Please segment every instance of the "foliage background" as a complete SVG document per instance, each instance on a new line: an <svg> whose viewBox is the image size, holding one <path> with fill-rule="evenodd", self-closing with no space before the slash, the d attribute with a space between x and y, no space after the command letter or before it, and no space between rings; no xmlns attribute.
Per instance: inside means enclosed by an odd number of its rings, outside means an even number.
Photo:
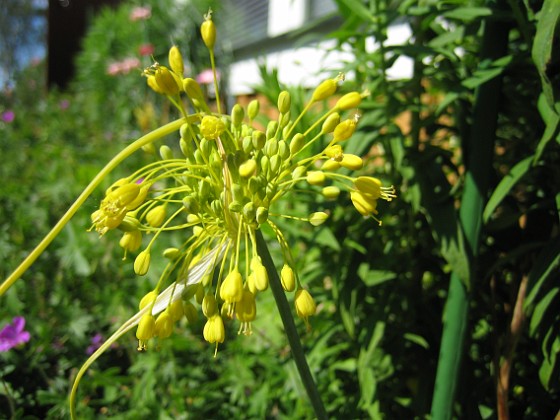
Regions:
<svg viewBox="0 0 560 420"><path fill-rule="evenodd" d="M329 223L315 230L284 222L280 224L296 253L302 278L320 304L310 333L300 332L329 415L340 418L423 418L430 413L440 349L451 279L460 274L464 284L466 308L462 371L457 372L458 392L453 414L461 418L505 418L504 403L512 418L553 418L559 407L559 271L559 103L558 6L554 1L515 2L445 1L408 2L337 0L343 23L331 36L340 48L350 48L355 57L343 70L355 76L342 89L368 89L373 93L363 106L359 130L344 150L368 157L364 173L397 185L400 198L381 208L383 228L350 209L348 196L320 204L333 212ZM156 47L155 58L163 62L171 40L188 46L193 75L207 62L195 43L198 24L207 5L179 12L167 1L152 4L152 19L132 24L128 17L134 2L104 12L93 22L78 62L78 77L69 92L43 92L41 64L21 71L13 94L2 97L2 109L14 109L16 120L1 125L0 275L5 278L50 227L108 158L140 133L168 119L170 111L147 90L135 71L115 78L106 74L107 63L137 53L138 46L149 41ZM236 338L233 324L216 360L201 337L202 323L186 326L156 350L137 355L134 337L130 335L95 364L80 388L79 413L85 418L279 418L312 418L270 294L266 294L251 338ZM95 333L106 335L131 314L153 279L136 279L129 264L122 263L116 237L88 234L89 216L101 197L94 196L24 278L1 300L0 317L5 322L24 314L33 339L24 347L0 354L0 417L67 418L67 396L73 375L87 356L85 352ZM472 134L480 124L480 105L484 114L497 116L481 125L497 127L488 145L491 156L480 226L466 226L459 212L472 201L466 181L474 166L484 164L484 151L469 149ZM295 103L307 93L296 87L279 87L274 71L263 70L263 84L258 89L274 102L280 88L289 88ZM400 54L414 59L414 76L409 80L389 80L385 72ZM388 25L404 21L412 25L414 37L402 45L385 46ZM498 80L494 111L477 102L481 89ZM484 31L493 22L504 26L505 41L485 42ZM318 203L304 195L285 206L300 206L303 213L316 210ZM367 36L375 36L382 47L374 52L365 49ZM474 249L464 240L474 228L481 239ZM497 58L488 58L488 48L503 51Z"/></svg>

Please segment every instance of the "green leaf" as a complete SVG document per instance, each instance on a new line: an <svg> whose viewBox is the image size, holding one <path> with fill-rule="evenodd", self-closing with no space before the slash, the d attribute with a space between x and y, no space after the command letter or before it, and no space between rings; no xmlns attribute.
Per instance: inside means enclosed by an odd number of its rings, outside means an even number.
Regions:
<svg viewBox="0 0 560 420"><path fill-rule="evenodd" d="M472 76L462 82L462 85L469 89L474 89L483 84L496 77L502 73L507 66L512 62L513 56L509 55L510 56L501 57L500 59L490 62L483 62L480 68L476 70Z"/></svg>
<svg viewBox="0 0 560 420"><path fill-rule="evenodd" d="M357 272L363 282L367 286L375 286L385 282L396 278L396 273L386 270L369 270L369 263L362 263L359 267Z"/></svg>
<svg viewBox="0 0 560 420"><path fill-rule="evenodd" d="M483 212L483 219L486 224L496 208L510 191L513 186L522 178L532 165L533 159L533 155L531 155L516 164L511 170L500 182L492 194Z"/></svg>
<svg viewBox="0 0 560 420"><path fill-rule="evenodd" d="M549 309L554 310L553 305L550 303L554 302L559 292L559 288L554 288L548 292L548 293L536 306L531 317L530 328L529 328L531 337L536 333Z"/></svg>
<svg viewBox="0 0 560 420"><path fill-rule="evenodd" d="M333 233L329 228L320 229L315 238L316 243L323 245L332 249L336 251L340 251L341 247L337 239Z"/></svg>
<svg viewBox="0 0 560 420"><path fill-rule="evenodd" d="M560 237L556 237L543 246L543 249L537 258L529 274L527 289L527 296L524 303L525 310L537 301L538 296L542 295L541 289L548 290L543 286L545 286L549 278L555 278L550 274L557 272L560 262Z"/></svg>
<svg viewBox="0 0 560 420"><path fill-rule="evenodd" d="M489 16L492 14L492 10L488 8L484 7L458 7L458 8L451 10L447 12L443 13L443 16L449 19L453 19L458 20L465 22L469 22L479 18Z"/></svg>
<svg viewBox="0 0 560 420"><path fill-rule="evenodd" d="M409 341L410 341L424 348L424 349L428 349L429 345L427 341L422 337L418 335L410 333L405 333L403 337Z"/></svg>
<svg viewBox="0 0 560 420"><path fill-rule="evenodd" d="M540 94L538 101L538 109L546 125L545 131L538 144L534 159L535 164L539 160L541 155L549 141L557 134L560 129L560 116L550 105L546 99L545 94Z"/></svg>
<svg viewBox="0 0 560 420"><path fill-rule="evenodd" d="M545 0L539 15L532 51L532 57L540 76L544 94L551 107L555 103L554 90L548 75L548 66L551 61L552 55L553 41L560 17L560 0Z"/></svg>

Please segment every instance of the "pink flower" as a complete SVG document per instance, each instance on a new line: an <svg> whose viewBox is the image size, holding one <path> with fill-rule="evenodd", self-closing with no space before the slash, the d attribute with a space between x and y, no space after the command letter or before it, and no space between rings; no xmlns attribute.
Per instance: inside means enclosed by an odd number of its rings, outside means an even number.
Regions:
<svg viewBox="0 0 560 420"><path fill-rule="evenodd" d="M19 317L14 317L12 323L5 326L0 332L0 352L5 352L19 345L28 342L30 339L30 335L28 331L24 331L25 323L25 318L17 316Z"/></svg>
<svg viewBox="0 0 560 420"><path fill-rule="evenodd" d="M6 110L8 111L4 111L1 115L1 120L6 123L10 123L14 121L15 117L15 115L14 111L10 110Z"/></svg>
<svg viewBox="0 0 560 420"><path fill-rule="evenodd" d="M128 18L132 21L145 20L150 18L151 16L151 7L147 6L143 6L145 7L137 7L133 8Z"/></svg>
<svg viewBox="0 0 560 420"><path fill-rule="evenodd" d="M107 66L106 73L111 76L114 76L120 73L121 71L121 63L119 62L112 62Z"/></svg>
<svg viewBox="0 0 560 420"><path fill-rule="evenodd" d="M131 58L126 58L122 61L121 62L121 72L125 74L129 73L132 70L140 67L140 62L138 58L134 57L129 57Z"/></svg>
<svg viewBox="0 0 560 420"><path fill-rule="evenodd" d="M204 70L196 76L196 81L201 84L211 84L214 82L213 73L211 69L207 69L205 70ZM217 76L218 80L220 79L220 75L218 71L217 72Z"/></svg>
<svg viewBox="0 0 560 420"><path fill-rule="evenodd" d="M149 56L153 54L155 50L154 46L152 44L148 43L149 44L142 44L139 48L139 54L142 56Z"/></svg>
<svg viewBox="0 0 560 420"><path fill-rule="evenodd" d="M64 99L59 102L59 108L62 110L67 110L70 104L69 100L65 99Z"/></svg>
<svg viewBox="0 0 560 420"><path fill-rule="evenodd" d="M102 345L104 341L103 337L100 333L96 333L90 340L91 344L87 347L86 352L87 356L92 354Z"/></svg>

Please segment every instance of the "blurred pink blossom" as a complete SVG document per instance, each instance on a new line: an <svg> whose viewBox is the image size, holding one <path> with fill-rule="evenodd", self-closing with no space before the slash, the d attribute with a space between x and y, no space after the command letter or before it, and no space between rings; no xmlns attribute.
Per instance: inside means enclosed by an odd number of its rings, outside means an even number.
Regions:
<svg viewBox="0 0 560 420"><path fill-rule="evenodd" d="M64 99L59 102L59 107L61 110L65 110L69 108L70 103L68 99Z"/></svg>
<svg viewBox="0 0 560 420"><path fill-rule="evenodd" d="M142 56L149 56L153 54L155 50L154 46L152 44L148 43L146 44L144 44L140 45L139 50L139 54Z"/></svg>
<svg viewBox="0 0 560 420"><path fill-rule="evenodd" d="M137 7L133 8L128 18L132 21L145 20L150 18L151 16L151 7L147 6L142 6L144 7Z"/></svg>
<svg viewBox="0 0 560 420"><path fill-rule="evenodd" d="M15 115L14 111L10 110L5 110L1 115L1 120L6 123L10 123L14 121L15 117Z"/></svg>
<svg viewBox="0 0 560 420"><path fill-rule="evenodd" d="M214 80L213 75L212 69L206 69L199 73L196 77L196 81L201 84L212 84ZM217 72L217 76L218 80L220 79L220 75L218 71Z"/></svg>
<svg viewBox="0 0 560 420"><path fill-rule="evenodd" d="M140 67L141 64L139 59L135 57L130 57L116 62L112 62L107 66L106 73L111 76L115 76L119 74L127 74L132 70Z"/></svg>

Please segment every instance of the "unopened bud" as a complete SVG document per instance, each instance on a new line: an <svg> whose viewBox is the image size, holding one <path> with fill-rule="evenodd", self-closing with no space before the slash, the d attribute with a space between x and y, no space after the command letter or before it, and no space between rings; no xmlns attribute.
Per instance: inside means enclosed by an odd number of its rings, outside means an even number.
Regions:
<svg viewBox="0 0 560 420"><path fill-rule="evenodd" d="M178 47L174 45L170 48L168 57L170 66L173 72L177 75L181 77L183 76L184 68L183 60L182 56Z"/></svg>
<svg viewBox="0 0 560 420"><path fill-rule="evenodd" d="M291 100L290 93L287 91L283 91L279 94L278 99L278 111L282 114L289 112L291 105Z"/></svg>
<svg viewBox="0 0 560 420"><path fill-rule="evenodd" d="M211 15L212 11L210 10L205 16L205 20L201 26L201 34L203 41L208 49L213 50L215 44L216 38L216 28L214 23L211 19Z"/></svg>
<svg viewBox="0 0 560 420"><path fill-rule="evenodd" d="M336 108L342 110L346 110L356 108L360 105L362 99L360 93L356 92L351 92L344 95L337 101Z"/></svg>

